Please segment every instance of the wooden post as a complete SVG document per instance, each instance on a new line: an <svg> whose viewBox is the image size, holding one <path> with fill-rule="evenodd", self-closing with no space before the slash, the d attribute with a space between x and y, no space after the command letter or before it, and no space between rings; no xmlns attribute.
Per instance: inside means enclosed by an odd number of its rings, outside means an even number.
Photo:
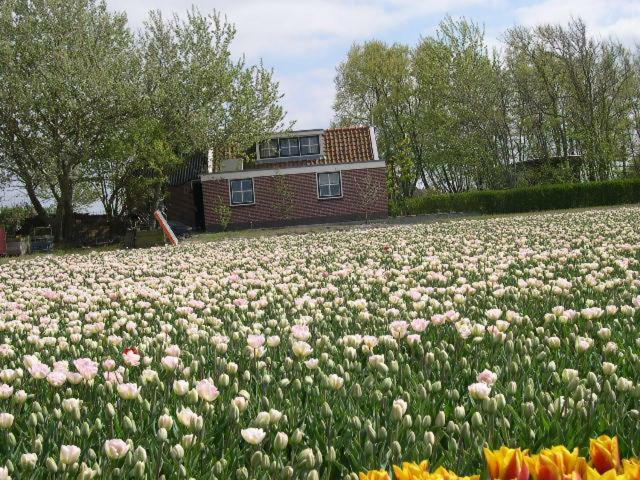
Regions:
<svg viewBox="0 0 640 480"><path fill-rule="evenodd" d="M174 233L167 222L165 218L159 210L154 211L154 216L160 225L161 228L171 244L174 246L178 246L178 240Z"/></svg>

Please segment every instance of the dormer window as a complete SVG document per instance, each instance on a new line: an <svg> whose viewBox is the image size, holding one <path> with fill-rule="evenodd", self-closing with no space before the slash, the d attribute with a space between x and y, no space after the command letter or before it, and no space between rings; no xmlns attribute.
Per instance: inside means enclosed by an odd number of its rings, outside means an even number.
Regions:
<svg viewBox="0 0 640 480"><path fill-rule="evenodd" d="M305 137L300 137L300 155L308 155L319 154L320 152L319 136L309 136Z"/></svg>
<svg viewBox="0 0 640 480"><path fill-rule="evenodd" d="M281 138L279 141L280 152L280 156L283 157L300 156L299 140L296 136L292 138Z"/></svg>
<svg viewBox="0 0 640 480"><path fill-rule="evenodd" d="M259 143L258 154L260 159L270 159L281 158L300 157L312 155L320 155L321 151L320 135L306 135L304 136L290 136L270 139Z"/></svg>
<svg viewBox="0 0 640 480"><path fill-rule="evenodd" d="M260 158L275 158L279 156L279 144L277 139L272 139L261 142L260 147Z"/></svg>

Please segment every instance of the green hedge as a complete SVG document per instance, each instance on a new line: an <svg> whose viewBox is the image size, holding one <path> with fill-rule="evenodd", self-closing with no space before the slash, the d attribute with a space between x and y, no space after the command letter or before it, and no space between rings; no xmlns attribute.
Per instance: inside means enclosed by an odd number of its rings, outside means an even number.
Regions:
<svg viewBox="0 0 640 480"><path fill-rule="evenodd" d="M477 190L453 194L428 195L407 199L408 214L423 214L443 212L476 212L488 214L501 213L512 213L543 210L562 209L635 203L640 201L640 178L584 183L543 185L505 190Z"/></svg>

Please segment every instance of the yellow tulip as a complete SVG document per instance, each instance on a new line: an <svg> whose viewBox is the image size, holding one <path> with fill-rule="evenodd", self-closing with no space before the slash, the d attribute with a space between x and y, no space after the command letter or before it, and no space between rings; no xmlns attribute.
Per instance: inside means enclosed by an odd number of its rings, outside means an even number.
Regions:
<svg viewBox="0 0 640 480"><path fill-rule="evenodd" d="M384 470L372 470L365 473L361 472L359 474L359 480L391 480L389 474Z"/></svg>
<svg viewBox="0 0 640 480"><path fill-rule="evenodd" d="M499 450L493 451L485 448L484 452L491 480L529 480L529 469L524 460L526 454L519 448L513 449L503 446Z"/></svg>
<svg viewBox="0 0 640 480"><path fill-rule="evenodd" d="M429 463L425 460L419 464L407 462L403 462L402 467L397 466L393 466L396 480L429 480L430 478L428 470Z"/></svg>
<svg viewBox="0 0 640 480"><path fill-rule="evenodd" d="M590 441L590 454L591 466L601 474L608 473L609 470L613 470L620 471L621 469L619 446L617 437L611 437L604 435Z"/></svg>
<svg viewBox="0 0 640 480"><path fill-rule="evenodd" d="M640 459L631 459L627 460L623 460L623 470L626 480L640 480Z"/></svg>
<svg viewBox="0 0 640 480"><path fill-rule="evenodd" d="M549 449L543 449L539 454L531 456L525 456L524 459L534 480L579 480L585 470L586 462L584 458L580 457L578 447L571 451L562 446L555 446Z"/></svg>
<svg viewBox="0 0 640 480"><path fill-rule="evenodd" d="M439 467L430 475L437 480L480 480L480 475L466 476L459 476L453 472L449 471L443 467Z"/></svg>
<svg viewBox="0 0 640 480"><path fill-rule="evenodd" d="M588 466L586 469L586 474L583 480L627 480L625 474L618 474L615 469L611 469L602 474L592 467Z"/></svg>

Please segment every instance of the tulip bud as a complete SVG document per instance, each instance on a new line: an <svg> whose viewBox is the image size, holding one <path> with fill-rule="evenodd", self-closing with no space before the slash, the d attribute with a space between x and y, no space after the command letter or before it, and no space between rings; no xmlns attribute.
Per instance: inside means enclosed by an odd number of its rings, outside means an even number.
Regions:
<svg viewBox="0 0 640 480"><path fill-rule="evenodd" d="M230 405L229 410L229 417L231 421L235 423L239 420L240 416L240 411L236 403L232 402Z"/></svg>
<svg viewBox="0 0 640 480"><path fill-rule="evenodd" d="M436 417L435 422L435 426L439 428L443 427L445 425L446 421L446 417L444 411L439 411L439 412Z"/></svg>
<svg viewBox="0 0 640 480"><path fill-rule="evenodd" d="M29 427L34 428L36 427L38 423L38 419L36 414L35 413L31 413L29 416L27 423Z"/></svg>
<svg viewBox="0 0 640 480"><path fill-rule="evenodd" d="M413 424L411 415L407 414L408 415L405 415L402 421L402 424L404 428L409 429L412 427L412 423Z"/></svg>
<svg viewBox="0 0 640 480"><path fill-rule="evenodd" d="M277 450L282 450L286 449L289 440L287 434L283 432L278 432L275 437L274 442L274 448Z"/></svg>
<svg viewBox="0 0 640 480"><path fill-rule="evenodd" d="M294 470L291 466L287 466L281 469L281 479L286 480L292 479L294 474Z"/></svg>
<svg viewBox="0 0 640 480"><path fill-rule="evenodd" d="M424 436L423 440L426 445L431 446L435 444L435 437L434 433L430 431L426 431L424 435Z"/></svg>
<svg viewBox="0 0 640 480"><path fill-rule="evenodd" d="M371 424L372 423L368 423L366 427L367 434L369 439L372 441L376 441L377 437L376 431L375 430Z"/></svg>
<svg viewBox="0 0 640 480"><path fill-rule="evenodd" d="M429 444L425 446L424 453L425 451L424 455L427 459L428 458L432 455L433 450L433 446L430 444Z"/></svg>
<svg viewBox="0 0 640 480"><path fill-rule="evenodd" d="M471 420L472 426L477 429L481 428L483 424L482 414L481 416L480 412L477 411L473 413Z"/></svg>
<svg viewBox="0 0 640 480"><path fill-rule="evenodd" d="M400 458L402 454L402 448L399 442L395 441L393 441L391 445L391 447L392 455L396 458Z"/></svg>
<svg viewBox="0 0 640 480"><path fill-rule="evenodd" d="M335 462L337 455L335 450L333 446L330 446L327 453L327 461L331 463Z"/></svg>
<svg viewBox="0 0 640 480"><path fill-rule="evenodd" d="M312 469L315 464L315 457L312 450L310 448L306 448L299 453L297 457L297 460L301 467L305 469Z"/></svg>
<svg viewBox="0 0 640 480"><path fill-rule="evenodd" d="M134 467L134 476L137 478L141 479L145 478L145 463L141 461L137 461Z"/></svg>
<svg viewBox="0 0 640 480"><path fill-rule="evenodd" d="M123 425L125 429L134 432L136 431L136 427L134 422L130 417L125 415L123 419Z"/></svg>
<svg viewBox="0 0 640 480"><path fill-rule="evenodd" d="M462 426L461 433L462 438L465 443L469 443L471 440L471 428L469 422L465 421Z"/></svg>
<svg viewBox="0 0 640 480"><path fill-rule="evenodd" d="M260 467L262 463L263 458L261 457L263 456L262 452L258 450L253 453L250 460L251 465L253 469L256 469Z"/></svg>
<svg viewBox="0 0 640 480"><path fill-rule="evenodd" d="M304 437L304 433L299 429L298 428L292 433L290 441L292 445L296 445L301 443Z"/></svg>
<svg viewBox="0 0 640 480"><path fill-rule="evenodd" d="M55 461L52 457L48 457L45 463L47 470L52 473L56 473L58 469L57 465Z"/></svg>
<svg viewBox="0 0 640 480"><path fill-rule="evenodd" d="M43 447L43 442L41 438L36 438L38 439L34 440L34 448L33 448L36 454L39 455L42 453Z"/></svg>
<svg viewBox="0 0 640 480"><path fill-rule="evenodd" d="M167 440L168 436L168 433L166 429L164 428L159 428L157 432L156 433L156 437L159 441L163 442Z"/></svg>
<svg viewBox="0 0 640 480"><path fill-rule="evenodd" d="M20 466L25 469L34 469L37 463L37 455L34 453L26 453L21 455L20 460Z"/></svg>
<svg viewBox="0 0 640 480"><path fill-rule="evenodd" d="M171 448L170 453L172 458L176 461L181 461L184 456L184 448L179 444L177 444L172 447Z"/></svg>
<svg viewBox="0 0 640 480"><path fill-rule="evenodd" d="M246 467L241 467L236 470L236 479L239 480L248 480L249 476L249 473Z"/></svg>
<svg viewBox="0 0 640 480"><path fill-rule="evenodd" d="M365 454L368 456L372 456L374 453L375 448L373 443L369 440L366 440L364 447Z"/></svg>

